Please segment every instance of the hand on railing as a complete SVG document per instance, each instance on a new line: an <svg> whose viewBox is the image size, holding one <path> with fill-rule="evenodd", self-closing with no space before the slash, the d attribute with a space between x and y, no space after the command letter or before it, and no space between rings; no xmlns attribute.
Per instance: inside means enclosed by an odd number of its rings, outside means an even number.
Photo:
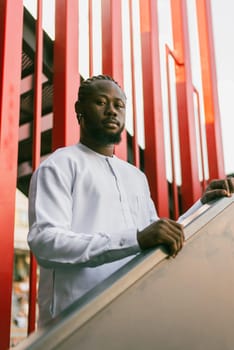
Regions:
<svg viewBox="0 0 234 350"><path fill-rule="evenodd" d="M178 223L173 220L164 218L166 219L161 219L151 224L141 231L138 231L137 236L138 242L141 249L143 250L161 245L165 246L168 252L169 256L175 257L182 248L184 243L184 238L183 225Z"/></svg>
<svg viewBox="0 0 234 350"><path fill-rule="evenodd" d="M207 187L201 198L201 202L204 204L216 199L218 199L222 197L230 197L234 192L234 178L230 177L227 177L229 178L218 180L212 180Z"/></svg>

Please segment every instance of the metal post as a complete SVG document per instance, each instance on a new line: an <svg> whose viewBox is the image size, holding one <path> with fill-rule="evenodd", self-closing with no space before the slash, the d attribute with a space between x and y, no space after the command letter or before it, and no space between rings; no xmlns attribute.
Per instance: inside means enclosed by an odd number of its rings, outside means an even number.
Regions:
<svg viewBox="0 0 234 350"><path fill-rule="evenodd" d="M172 186L173 212L172 217L173 219L177 219L179 215L179 205L178 186L176 176L175 150L174 147L175 143L174 140L173 125L172 110L171 89L170 69L169 64L169 56L173 58L175 65L180 65L180 63L177 59L174 52L170 49L168 45L166 45L166 70L167 84L168 106L169 131L170 133L170 142L171 162L172 182Z"/></svg>
<svg viewBox="0 0 234 350"><path fill-rule="evenodd" d="M161 88L160 69L159 40L157 6L157 1L153 0L140 0L141 28L142 62L143 85L145 132L145 150L144 154L145 164L145 171L148 177L152 196L157 208L159 216L169 216L169 211L168 190L166 176L165 161L164 138L163 121Z"/></svg>
<svg viewBox="0 0 234 350"><path fill-rule="evenodd" d="M33 132L33 149L32 166L33 172L38 167L40 163L41 143L41 123L42 101L42 83L43 51L43 42L42 19L42 0L38 0L37 5L36 35L35 67L34 74L34 109ZM31 251L30 254L30 277L29 300L28 327L28 334L32 333L35 329L36 321L36 309L37 287L37 265L36 260Z"/></svg>
<svg viewBox="0 0 234 350"><path fill-rule="evenodd" d="M196 148L196 136L195 123L192 79L190 59L190 54L188 32L186 1L184 0L171 0L172 20L174 46L174 50L177 54L177 56L182 64L176 66L176 82L177 104L179 127L180 151L182 182L181 188L182 198L182 210L184 211L190 207L201 195L201 189L198 172L198 162Z"/></svg>
<svg viewBox="0 0 234 350"><path fill-rule="evenodd" d="M91 77L93 74L93 58L94 60L93 53L93 4L92 0L89 0L88 14L89 32L89 76Z"/></svg>
<svg viewBox="0 0 234 350"><path fill-rule="evenodd" d="M203 144L202 127L201 113L200 102L200 95L198 90L194 87L193 87L197 102L197 110L198 128L199 133L200 151L201 164L202 180L202 190L204 191L207 185L207 182L205 176L205 159L204 152L203 148L204 148Z"/></svg>
<svg viewBox="0 0 234 350"><path fill-rule="evenodd" d="M205 119L206 126L207 148L209 168L209 176L211 179L216 178L221 178L225 177L223 148L222 141L220 115L218 99L217 82L214 46L212 26L212 22L211 5L210 0L196 0L197 11L198 29L199 34L201 66L202 72L202 80L204 101Z"/></svg>
<svg viewBox="0 0 234 350"><path fill-rule="evenodd" d="M121 1L117 0L102 0L102 45L103 73L111 76L123 87L123 69L122 46L122 33L121 10ZM122 135L122 140L120 144L115 147L115 154L121 158L125 160L127 159L127 142L126 131L124 131Z"/></svg>
<svg viewBox="0 0 234 350"><path fill-rule="evenodd" d="M78 0L56 0L55 29L54 56L54 100L53 104L54 108L53 137L53 149L67 145L77 143L79 138L79 130L74 107L80 82L80 77L78 71Z"/></svg>
<svg viewBox="0 0 234 350"><path fill-rule="evenodd" d="M0 259L0 283L1 287L0 310L0 328L1 332L0 341L0 349L5 350L9 348L10 342L11 304L13 269L14 245L14 227L15 205L15 197L17 173L18 137L20 109L20 92L21 70L22 37L23 19L23 1L3 0L0 3L0 194L0 222L1 230Z"/></svg>
<svg viewBox="0 0 234 350"><path fill-rule="evenodd" d="M132 83L132 90L133 110L133 141L132 139L133 155L134 165L138 167L139 169L140 165L140 156L138 140L137 122L137 118L136 97L136 87L135 70L134 47L133 42L134 44L133 17L132 11L133 7L133 2L134 1L130 0L130 11L129 9L130 15L130 43L131 59L131 63Z"/></svg>

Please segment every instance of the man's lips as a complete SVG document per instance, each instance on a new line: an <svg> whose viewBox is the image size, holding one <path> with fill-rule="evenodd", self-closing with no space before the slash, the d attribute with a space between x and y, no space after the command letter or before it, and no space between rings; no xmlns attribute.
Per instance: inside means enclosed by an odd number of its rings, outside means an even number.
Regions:
<svg viewBox="0 0 234 350"><path fill-rule="evenodd" d="M118 126L119 128L120 124L119 121L116 119L111 118L104 120L103 123L105 126L116 128L114 127Z"/></svg>

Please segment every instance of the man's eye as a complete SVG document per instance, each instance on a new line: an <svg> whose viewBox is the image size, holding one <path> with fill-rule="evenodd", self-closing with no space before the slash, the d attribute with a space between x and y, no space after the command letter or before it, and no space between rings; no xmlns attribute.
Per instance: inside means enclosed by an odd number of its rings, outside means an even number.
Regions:
<svg viewBox="0 0 234 350"><path fill-rule="evenodd" d="M122 104L116 104L115 107L121 109L121 108L125 108L126 107Z"/></svg>
<svg viewBox="0 0 234 350"><path fill-rule="evenodd" d="M105 105L105 101L101 100L97 100L96 103L99 105Z"/></svg>

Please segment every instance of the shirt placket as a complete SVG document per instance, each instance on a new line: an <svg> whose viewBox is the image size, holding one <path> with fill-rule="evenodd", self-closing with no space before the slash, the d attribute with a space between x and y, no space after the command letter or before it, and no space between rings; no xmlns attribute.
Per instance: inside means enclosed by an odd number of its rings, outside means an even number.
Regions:
<svg viewBox="0 0 234 350"><path fill-rule="evenodd" d="M130 210L127 198L126 193L122 184L120 176L118 175L118 171L117 171L109 158L106 158L106 161L110 170L113 175L115 179L116 187L119 194L119 199L123 217L127 226L131 227L133 224L132 217L130 213Z"/></svg>

